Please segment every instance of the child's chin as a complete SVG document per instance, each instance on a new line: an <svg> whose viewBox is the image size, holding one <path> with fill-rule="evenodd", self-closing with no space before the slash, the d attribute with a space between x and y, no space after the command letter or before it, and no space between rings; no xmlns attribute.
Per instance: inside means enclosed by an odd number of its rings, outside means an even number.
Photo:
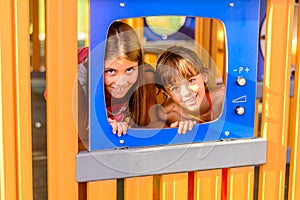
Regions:
<svg viewBox="0 0 300 200"><path fill-rule="evenodd" d="M123 91L121 92L113 92L112 95L114 98L121 98L125 97L125 96L127 92L128 91Z"/></svg>

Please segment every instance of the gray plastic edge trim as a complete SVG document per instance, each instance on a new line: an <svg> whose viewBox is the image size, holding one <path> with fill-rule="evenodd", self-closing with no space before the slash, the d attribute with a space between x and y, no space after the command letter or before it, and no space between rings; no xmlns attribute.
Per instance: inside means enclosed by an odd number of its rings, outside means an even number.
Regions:
<svg viewBox="0 0 300 200"><path fill-rule="evenodd" d="M243 139L227 141L222 141L199 143L187 144L168 146L150 147L130 149L123 149L96 151L90 152L84 151L79 153L76 157L76 178L78 182L124 178L159 174L176 173L190 171L204 170L233 167L257 165L266 163L266 140L262 138L255 138L253 139Z"/></svg>

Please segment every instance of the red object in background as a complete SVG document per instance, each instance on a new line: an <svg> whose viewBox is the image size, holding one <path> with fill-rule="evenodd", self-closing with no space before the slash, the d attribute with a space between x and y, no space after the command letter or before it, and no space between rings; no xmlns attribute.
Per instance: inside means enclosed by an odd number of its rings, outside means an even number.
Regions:
<svg viewBox="0 0 300 200"><path fill-rule="evenodd" d="M82 47L84 48L79 48L78 51L78 64L82 63L86 57L87 57L89 52L89 48L87 47Z"/></svg>

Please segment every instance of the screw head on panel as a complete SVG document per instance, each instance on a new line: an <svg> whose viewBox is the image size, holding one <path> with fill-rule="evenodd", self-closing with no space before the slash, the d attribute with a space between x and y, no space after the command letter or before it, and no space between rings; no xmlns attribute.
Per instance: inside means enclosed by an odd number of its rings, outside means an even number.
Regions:
<svg viewBox="0 0 300 200"><path fill-rule="evenodd" d="M235 113L239 115L243 115L245 112L245 108L242 106L237 106L235 109Z"/></svg>
<svg viewBox="0 0 300 200"><path fill-rule="evenodd" d="M120 5L120 7L124 8L125 7L125 3L123 2L121 2Z"/></svg>

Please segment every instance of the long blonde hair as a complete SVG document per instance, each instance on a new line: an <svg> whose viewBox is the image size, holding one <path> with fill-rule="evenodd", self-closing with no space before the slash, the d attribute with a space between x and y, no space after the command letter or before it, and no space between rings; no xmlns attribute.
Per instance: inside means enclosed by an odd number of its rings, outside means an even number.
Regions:
<svg viewBox="0 0 300 200"><path fill-rule="evenodd" d="M149 113L149 107L147 104L147 96L151 95L155 95L155 93L151 94L150 93L143 84L143 73L144 58L143 53L139 39L135 31L132 27L125 23L120 21L114 21L111 25L108 31L105 54L105 60L111 60L116 59L121 56L123 56L127 59L134 62L138 62L138 78L134 86L130 90L127 94L127 96L129 99L129 110L130 116L136 127L137 126L145 126L150 120Z"/></svg>

